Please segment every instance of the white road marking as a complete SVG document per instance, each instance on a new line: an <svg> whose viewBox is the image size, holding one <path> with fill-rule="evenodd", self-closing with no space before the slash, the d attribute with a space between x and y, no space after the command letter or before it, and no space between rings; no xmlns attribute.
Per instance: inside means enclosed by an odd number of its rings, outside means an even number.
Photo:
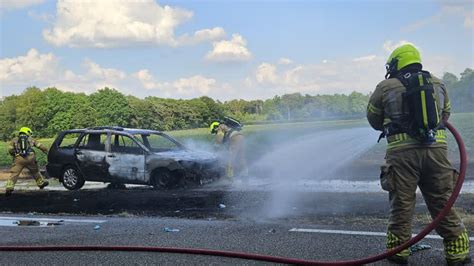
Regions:
<svg viewBox="0 0 474 266"><path fill-rule="evenodd" d="M359 231L337 230L314 229L295 228L293 228L288 231L293 232L305 232L314 233L335 234L352 235L373 236L381 236L385 237L387 233L381 232ZM428 235L424 238L431 239L443 239L438 235ZM469 241L474 241L474 237L469 237ZM414 234L411 236L413 237L416 235Z"/></svg>
<svg viewBox="0 0 474 266"><path fill-rule="evenodd" d="M41 218L32 216L28 217L13 217L9 216L5 217L0 216L0 220L31 220L49 222L56 222L60 221L74 223L104 223L107 221L105 220L100 220L82 219L72 219L52 218Z"/></svg>

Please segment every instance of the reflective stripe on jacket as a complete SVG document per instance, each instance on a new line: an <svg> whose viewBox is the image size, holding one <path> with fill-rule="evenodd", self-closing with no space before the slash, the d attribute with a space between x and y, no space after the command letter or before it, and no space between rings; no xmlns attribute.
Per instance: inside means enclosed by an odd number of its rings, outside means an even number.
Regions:
<svg viewBox="0 0 474 266"><path fill-rule="evenodd" d="M392 135L386 138L388 143L387 149L392 149L411 146L418 145L422 145L426 146L426 144L422 144L417 140L412 138L412 137L405 133L402 133L398 134ZM447 144L446 137L446 131L443 129L441 129L436 131L435 139L435 143L429 145L443 146Z"/></svg>
<svg viewBox="0 0 474 266"><path fill-rule="evenodd" d="M379 83L370 98L367 108L367 118L370 125L376 130L383 131L385 126L407 114L408 109L403 100L403 96L407 89L402 84L397 78L390 78ZM440 114L440 118L445 120L449 117L451 108L446 87L440 80L433 76L432 79L435 91L434 97L436 101L439 110L441 110ZM388 145L387 149L394 149L410 147L426 147L426 145L412 138L406 134L404 133L391 136L388 140ZM446 146L445 130L437 130L441 133L436 134L436 142L430 145L433 147Z"/></svg>
<svg viewBox="0 0 474 266"><path fill-rule="evenodd" d="M14 138L10 143L8 149L9 154L13 156L18 156L20 155L16 152L19 150L18 145L18 138ZM48 148L47 148L39 142L36 140L30 137L28 137L28 141L30 142L30 146L31 148L35 147L46 153L48 152ZM33 148L31 152L34 152Z"/></svg>

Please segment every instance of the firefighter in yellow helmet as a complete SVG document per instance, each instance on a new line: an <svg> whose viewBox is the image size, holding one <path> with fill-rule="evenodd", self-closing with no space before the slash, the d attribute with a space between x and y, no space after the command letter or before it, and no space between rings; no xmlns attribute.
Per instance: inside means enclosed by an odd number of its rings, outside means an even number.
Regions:
<svg viewBox="0 0 474 266"><path fill-rule="evenodd" d="M245 140L243 135L241 132L242 126L240 122L227 116L223 121L217 122L219 121L213 122L210 126L210 133L216 135L215 142L218 146L224 147L226 164L226 176L231 182L237 176L242 178L246 183L248 180L248 172L245 151Z"/></svg>
<svg viewBox="0 0 474 266"><path fill-rule="evenodd" d="M19 131L18 137L15 137L10 143L8 149L9 154L14 157L13 160L13 165L11 169L11 174L9 179L6 183L6 196L10 196L13 191L18 178L24 168L30 169L29 170L34 177L39 188L42 189L49 184L40 173L35 154L33 147L35 147L39 149L47 155L48 150L46 147L31 137L32 133L31 129L27 127L22 127Z"/></svg>
<svg viewBox="0 0 474 266"><path fill-rule="evenodd" d="M394 50L388 59L386 66L387 70L386 79L379 83L370 98L367 110L367 117L370 124L375 130L382 131L380 139L386 137L388 142L386 154L386 162L381 168L381 184L383 189L389 192L390 210L386 247L390 249L410 240L412 232L412 221L416 199L416 189L419 187L430 213L433 218L437 216L444 206L452 193L456 172L447 158L447 146L445 130L443 124L449 117L451 108L446 87L443 82L426 71L422 70L421 57L416 47L410 44L405 44ZM461 265L469 263L471 259L469 255L469 239L467 231L457 213L452 209L435 230L444 240L444 252L448 265ZM400 264L408 264L409 250L405 250L389 258L390 261Z"/></svg>

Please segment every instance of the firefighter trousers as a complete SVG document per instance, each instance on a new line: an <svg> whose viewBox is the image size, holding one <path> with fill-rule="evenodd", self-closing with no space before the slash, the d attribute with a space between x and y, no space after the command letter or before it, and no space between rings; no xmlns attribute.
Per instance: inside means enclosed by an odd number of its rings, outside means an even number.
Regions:
<svg viewBox="0 0 474 266"><path fill-rule="evenodd" d="M381 183L383 189L389 191L390 212L387 241L387 248L393 248L409 240L412 233L412 222L415 209L417 187L419 187L432 218L435 218L444 207L452 193L457 176L456 172L447 158L447 148L441 147L423 147L419 148L410 148L392 151L387 151L386 164L382 166ZM469 239L464 225L454 209L451 209L435 230L444 239L445 255L447 259L452 260L464 259L469 254ZM406 250L397 255L401 256L408 256L410 252Z"/></svg>
<svg viewBox="0 0 474 266"><path fill-rule="evenodd" d="M6 190L13 191L19 176L24 168L26 168L30 171L34 178L38 187L41 187L45 182L44 178L39 171L39 168L37 163L35 153L29 153L26 157L18 156L14 158L13 166L11 167L9 180L6 183Z"/></svg>

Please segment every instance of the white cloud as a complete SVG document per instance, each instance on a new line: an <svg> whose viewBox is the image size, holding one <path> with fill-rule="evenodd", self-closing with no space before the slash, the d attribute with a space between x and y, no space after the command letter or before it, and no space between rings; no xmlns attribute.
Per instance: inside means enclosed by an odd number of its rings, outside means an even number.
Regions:
<svg viewBox="0 0 474 266"><path fill-rule="evenodd" d="M215 79L211 78L207 78L201 75L196 75L186 78L180 78L174 81L168 81L160 82L155 79L150 73L148 69L143 69L133 74L133 77L137 79L147 90L154 90L158 92L163 96L168 97L182 97L189 98L202 96L210 93L214 93L219 87L223 87L223 84L219 85Z"/></svg>
<svg viewBox="0 0 474 266"><path fill-rule="evenodd" d="M401 29L408 32L418 30L427 26L440 23L449 19L461 19L463 27L471 31L474 26L474 6L472 2L468 0L466 1L441 1L441 8L433 15L419 20Z"/></svg>
<svg viewBox="0 0 474 266"><path fill-rule="evenodd" d="M261 63L263 64L259 65L256 71L256 81L261 84L275 84L278 80L278 78L276 74L276 66L268 63Z"/></svg>
<svg viewBox="0 0 474 266"><path fill-rule="evenodd" d="M290 65L274 64L266 62L260 64L255 70L254 75L247 78L241 82L245 89L244 94L251 95L255 98L267 98L283 94L296 92L312 94L327 94L342 93L346 94L356 91L367 93L374 90L377 84L384 79L385 69L384 65L389 53L398 46L410 42L404 41L395 42L393 41L388 41L383 44L383 48L380 53L350 58L325 59L318 63L306 64L299 64L295 62ZM434 74L435 76L440 77L446 72L457 73L462 70L464 66L460 66L451 56L441 55L425 54L423 64L424 68Z"/></svg>
<svg viewBox="0 0 474 266"><path fill-rule="evenodd" d="M223 98L236 94L229 83L219 83L216 79L198 75L193 75L169 81L159 81L152 75L148 69L143 69L133 73L128 73L120 69L105 67L89 59L83 59L82 68L80 72L73 71L62 66L60 60L53 53L42 54L35 49L31 49L27 54L13 58L0 59L0 96L21 93L27 86L48 87L54 87L67 91L92 93L99 89L106 87L115 88L126 94L132 94L138 96L145 96L154 95L162 97L183 98L191 98L206 95Z"/></svg>
<svg viewBox="0 0 474 266"><path fill-rule="evenodd" d="M26 55L13 58L8 58L0 59L0 81L4 84L11 83L15 84L21 80L27 83L27 85L31 85L31 83L39 80L46 79L54 75L58 64L58 59L51 53L45 54L41 54L35 49L30 49Z"/></svg>
<svg viewBox="0 0 474 266"><path fill-rule="evenodd" d="M223 28L219 27L216 27L212 29L205 29L196 31L193 36L189 36L186 34L180 37L179 39L179 43L184 44L194 44L207 41L210 40L216 40L221 39L225 36L225 32Z"/></svg>
<svg viewBox="0 0 474 266"><path fill-rule="evenodd" d="M130 1L126 0L92 1L76 1L58 0L56 19L52 28L43 31L43 36L48 42L57 46L82 47L95 47L99 48L138 45L162 45L175 46L185 44L194 44L199 42L216 40L221 38L226 34L222 28L204 29L196 31L191 37L187 34L176 37L175 32L176 28L193 17L193 12L180 8L160 5L153 0Z"/></svg>
<svg viewBox="0 0 474 266"><path fill-rule="evenodd" d="M145 89L146 89L150 90L158 87L158 86L154 81L153 76L148 72L150 71L146 69L142 69L132 75L141 82Z"/></svg>
<svg viewBox="0 0 474 266"><path fill-rule="evenodd" d="M443 3L440 13L444 16L449 16L457 18L463 18L463 25L465 28L472 29L474 26L474 6L473 2L468 0L469 1L447 1Z"/></svg>
<svg viewBox="0 0 474 266"><path fill-rule="evenodd" d="M98 89L106 86L120 88L121 81L127 78L127 73L113 68L103 68L98 64L88 59L83 62L84 73L79 74L62 67L58 58L52 53L42 54L35 49L30 49L27 54L13 58L5 58L0 60L0 82L2 91L8 88L10 92L19 92L29 86L48 87L56 87L59 89L78 92L92 92Z"/></svg>
<svg viewBox="0 0 474 266"><path fill-rule="evenodd" d="M312 94L343 93L349 93L355 90L363 92L368 92L374 89L375 85L383 78L384 72L384 59L380 56L370 55L356 58L325 60L321 63L309 64L302 64L294 66L284 65L276 65L268 63L263 63L259 65L255 73L255 77L250 79L256 81L243 83L253 86L252 90L257 91L260 95L257 97L271 97L277 94L291 93L296 92Z"/></svg>
<svg viewBox="0 0 474 266"><path fill-rule="evenodd" d="M58 57L51 53L42 53L33 48L23 55L17 57L0 59L0 96L21 93L27 86L48 87L55 87L62 90L91 93L105 86L118 89L125 94L131 94L138 97L155 96L177 98L191 98L205 95L222 100L239 98L252 99L261 99L294 92L317 94L349 93L355 90L365 93L373 90L378 82L383 79L385 72L384 66L388 51L379 48L381 53L347 58L329 58L316 63L304 64L293 63L286 65L275 62L264 62L256 66L253 72L239 81L235 80L230 84L219 81L219 76L208 76L197 73L172 79L161 79L158 75L147 69L142 69L133 73L108 66L104 66L89 59L84 60L79 70L66 69ZM458 74L466 67L449 56L427 54L423 62L424 67L435 75L441 77L445 71Z"/></svg>
<svg viewBox="0 0 474 266"><path fill-rule="evenodd" d="M278 60L278 64L282 65L286 65L291 64L294 62L288 58L285 58L283 57Z"/></svg>
<svg viewBox="0 0 474 266"><path fill-rule="evenodd" d="M83 64L87 70L87 76L95 78L105 80L120 80L125 78L126 74L122 71L116 69L110 68L104 68L100 67L97 63L94 62L89 59L86 59Z"/></svg>
<svg viewBox="0 0 474 266"><path fill-rule="evenodd" d="M474 28L474 14L471 13L468 17L467 15L464 21L464 26L467 28Z"/></svg>
<svg viewBox="0 0 474 266"><path fill-rule="evenodd" d="M76 73L70 70L58 68L55 76L36 85L42 87L55 87L62 90L76 92L82 92L91 93L97 90L105 87L114 88L124 91L128 88L123 82L128 76L126 73L120 70L112 68L104 68L95 62L89 59L85 59L82 64L83 69L83 73Z"/></svg>
<svg viewBox="0 0 474 266"><path fill-rule="evenodd" d="M233 34L231 40L224 40L213 43L213 47L212 51L208 52L205 58L210 61L223 62L232 62L245 61L249 60L252 56L247 47L247 42L241 35L237 34Z"/></svg>
<svg viewBox="0 0 474 266"><path fill-rule="evenodd" d="M206 78L200 75L196 75L189 78L181 78L174 82L173 83L173 87L176 88L179 94L188 95L196 94L197 91L199 94L204 95L208 94L216 85L216 80L211 78Z"/></svg>
<svg viewBox="0 0 474 266"><path fill-rule="evenodd" d="M0 9L0 11L7 10L19 9L29 7L31 6L40 4L44 2L44 0L1 0Z"/></svg>
<svg viewBox="0 0 474 266"><path fill-rule="evenodd" d="M416 47L418 48L416 49L421 49L418 47L413 43L405 40L401 40L397 42L394 42L390 40L384 42L383 47L385 51L385 52L390 53L398 47L405 44L410 44Z"/></svg>
<svg viewBox="0 0 474 266"><path fill-rule="evenodd" d="M355 58L351 61L355 62L366 62L375 60L378 57L375 55L369 55L367 56L366 56Z"/></svg>

